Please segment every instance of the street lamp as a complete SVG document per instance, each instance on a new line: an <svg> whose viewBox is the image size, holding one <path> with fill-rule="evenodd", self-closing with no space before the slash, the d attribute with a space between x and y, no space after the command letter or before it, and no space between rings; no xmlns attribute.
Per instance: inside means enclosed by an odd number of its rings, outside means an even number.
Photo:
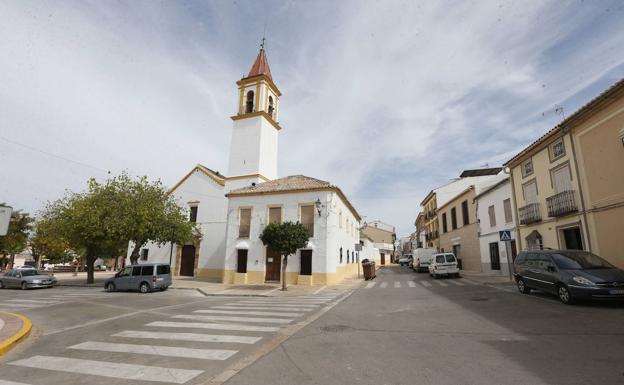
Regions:
<svg viewBox="0 0 624 385"><path fill-rule="evenodd" d="M315 206L319 216L321 216L321 202L319 198L318 197L315 203Z"/></svg>

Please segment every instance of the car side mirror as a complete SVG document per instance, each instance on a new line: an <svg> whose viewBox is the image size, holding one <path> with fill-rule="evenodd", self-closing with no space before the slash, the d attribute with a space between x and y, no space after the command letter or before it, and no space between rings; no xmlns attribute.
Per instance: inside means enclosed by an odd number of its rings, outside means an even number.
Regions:
<svg viewBox="0 0 624 385"><path fill-rule="evenodd" d="M16 277L16 278L20 278L23 276L21 274L17 274Z"/></svg>

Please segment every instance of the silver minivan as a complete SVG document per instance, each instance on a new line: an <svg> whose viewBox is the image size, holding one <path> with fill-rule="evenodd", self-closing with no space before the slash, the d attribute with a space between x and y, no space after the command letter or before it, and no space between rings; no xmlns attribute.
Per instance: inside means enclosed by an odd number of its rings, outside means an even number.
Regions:
<svg viewBox="0 0 624 385"><path fill-rule="evenodd" d="M146 263L148 264L131 265L126 267L120 271L114 276L105 281L104 288L108 292L131 290L137 290L144 294L156 290L166 290L172 283L169 263Z"/></svg>

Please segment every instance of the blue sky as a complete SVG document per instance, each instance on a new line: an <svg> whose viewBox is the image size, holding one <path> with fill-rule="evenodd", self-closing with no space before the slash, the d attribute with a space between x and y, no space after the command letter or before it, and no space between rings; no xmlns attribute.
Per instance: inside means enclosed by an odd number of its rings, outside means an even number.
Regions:
<svg viewBox="0 0 624 385"><path fill-rule="evenodd" d="M339 184L366 220L380 219L396 226L400 236L409 234L425 193L469 168L500 165L559 121L557 114L541 114L559 104L569 114L624 75L624 4L619 1L300 1L8 1L0 4L0 200L34 213L47 200L58 198L66 189L82 190L88 177L105 178L107 170L144 174L172 185L198 162L225 173L231 126L230 116L236 111L237 93L235 82L250 69L266 24L267 53L273 76L281 91L279 175L305 174Z"/></svg>

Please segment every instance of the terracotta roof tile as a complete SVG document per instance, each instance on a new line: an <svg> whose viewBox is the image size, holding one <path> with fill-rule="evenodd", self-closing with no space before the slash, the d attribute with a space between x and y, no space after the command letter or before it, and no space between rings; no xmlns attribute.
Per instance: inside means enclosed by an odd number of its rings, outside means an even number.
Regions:
<svg viewBox="0 0 624 385"><path fill-rule="evenodd" d="M263 75L267 76L271 81L273 80L271 74L270 68L266 56L265 52L263 48L261 48L253 65L248 73L247 78L256 76Z"/></svg>
<svg viewBox="0 0 624 385"><path fill-rule="evenodd" d="M254 186L249 186L232 190L228 193L233 195L244 194L251 194L287 191L310 189L321 189L334 187L329 182L301 175L293 175L267 182L259 183Z"/></svg>

